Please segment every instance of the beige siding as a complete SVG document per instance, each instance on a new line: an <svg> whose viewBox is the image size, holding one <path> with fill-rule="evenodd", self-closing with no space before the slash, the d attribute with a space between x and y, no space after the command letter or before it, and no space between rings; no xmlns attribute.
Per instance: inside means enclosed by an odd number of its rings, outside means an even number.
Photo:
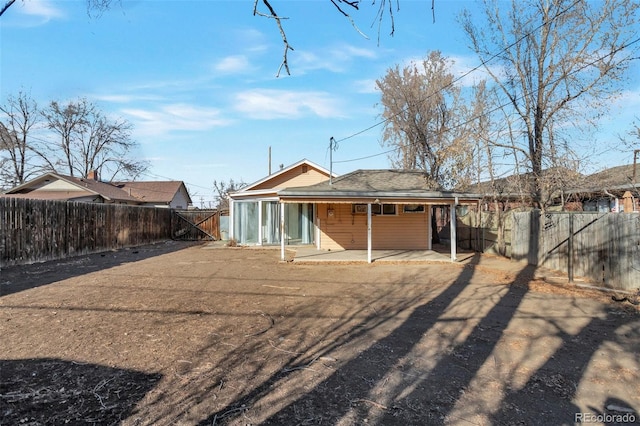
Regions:
<svg viewBox="0 0 640 426"><path fill-rule="evenodd" d="M278 189L305 186L316 184L328 180L328 175L308 165L301 165L280 175L275 176L272 178L250 189L253 190ZM307 166L307 171L303 173L303 166Z"/></svg>
<svg viewBox="0 0 640 426"><path fill-rule="evenodd" d="M367 214L351 214L351 204L318 204L317 209L317 216L320 226L321 248L334 250L343 249L367 249ZM402 205L397 206L397 216L372 216L372 249L428 249L428 215L424 213L402 213ZM333 215L328 214L328 210L333 210Z"/></svg>
<svg viewBox="0 0 640 426"><path fill-rule="evenodd" d="M78 192L84 191L77 186L62 180L53 180L48 182L44 182L36 188L43 191L62 191L60 190L69 191L80 191Z"/></svg>

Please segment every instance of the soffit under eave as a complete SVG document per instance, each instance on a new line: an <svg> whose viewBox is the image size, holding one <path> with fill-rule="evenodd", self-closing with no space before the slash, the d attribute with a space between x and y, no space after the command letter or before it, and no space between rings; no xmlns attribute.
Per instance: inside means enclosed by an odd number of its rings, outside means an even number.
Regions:
<svg viewBox="0 0 640 426"><path fill-rule="evenodd" d="M266 198L277 199L277 193L273 190L261 190L253 192L249 191L245 193L235 193L232 195L230 195L231 200L237 201L242 200L250 200L252 199L257 200Z"/></svg>

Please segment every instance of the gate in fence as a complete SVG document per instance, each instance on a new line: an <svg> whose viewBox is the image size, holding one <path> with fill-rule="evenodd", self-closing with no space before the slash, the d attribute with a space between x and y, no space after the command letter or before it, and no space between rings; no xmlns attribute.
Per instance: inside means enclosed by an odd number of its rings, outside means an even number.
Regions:
<svg viewBox="0 0 640 426"><path fill-rule="evenodd" d="M219 220L219 214L218 210L204 210L188 211L174 210L173 217L172 236L174 240L191 241L195 241L206 240L215 241L220 239Z"/></svg>

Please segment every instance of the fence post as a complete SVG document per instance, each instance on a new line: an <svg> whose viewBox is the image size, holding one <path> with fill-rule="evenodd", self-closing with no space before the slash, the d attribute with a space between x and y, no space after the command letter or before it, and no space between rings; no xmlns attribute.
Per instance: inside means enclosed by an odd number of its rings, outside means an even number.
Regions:
<svg viewBox="0 0 640 426"><path fill-rule="evenodd" d="M574 235L574 213L569 213L569 228L568 251L568 279L569 283L573 283L574 279L574 261L573 263L574 255L573 251Z"/></svg>

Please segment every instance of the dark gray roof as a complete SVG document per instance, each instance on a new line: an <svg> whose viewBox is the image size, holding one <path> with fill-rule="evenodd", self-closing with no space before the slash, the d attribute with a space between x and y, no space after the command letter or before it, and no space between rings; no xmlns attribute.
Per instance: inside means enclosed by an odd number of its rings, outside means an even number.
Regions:
<svg viewBox="0 0 640 426"><path fill-rule="evenodd" d="M385 170L358 170L331 180L331 185L329 180L311 186L287 188L279 191L278 195L285 197L334 197L338 198L357 197L411 198L451 198L455 197L468 198L480 198L475 194L464 194L445 191L441 191L430 183L430 179L422 171L394 170L383 169Z"/></svg>
<svg viewBox="0 0 640 426"><path fill-rule="evenodd" d="M623 165L610 168L604 170L585 177L580 183L579 189L574 189L574 191L582 192L589 191L623 189L632 189L640 184L640 165L637 166L635 183L633 182L634 168L633 164Z"/></svg>

